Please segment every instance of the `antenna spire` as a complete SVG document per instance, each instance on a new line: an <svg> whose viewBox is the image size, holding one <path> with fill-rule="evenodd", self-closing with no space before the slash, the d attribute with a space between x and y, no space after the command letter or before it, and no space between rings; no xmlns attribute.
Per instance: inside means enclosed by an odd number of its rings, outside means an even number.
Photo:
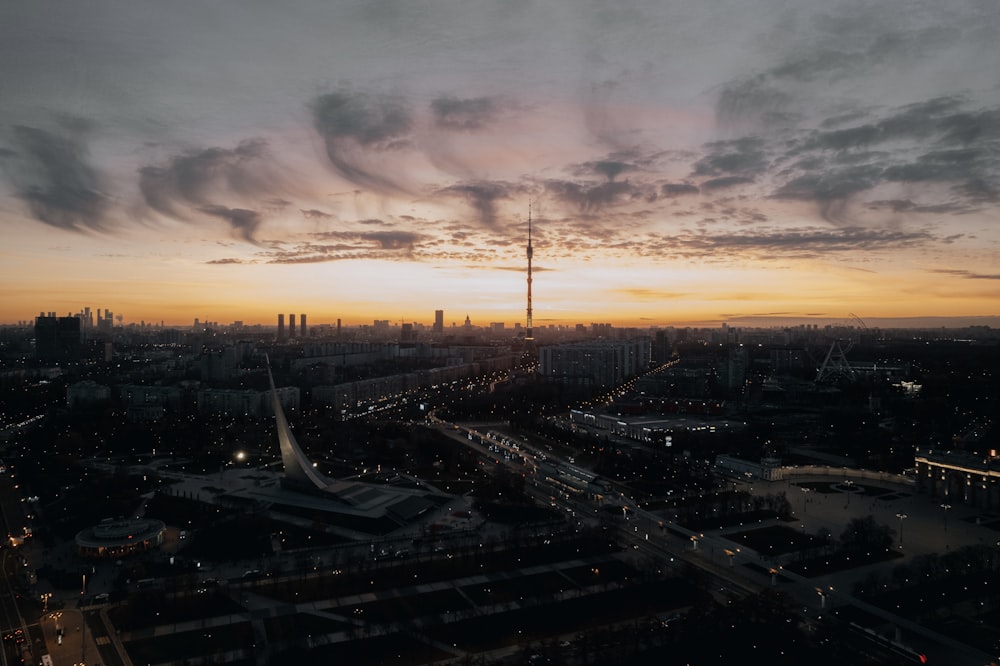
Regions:
<svg viewBox="0 0 1000 666"><path fill-rule="evenodd" d="M526 321L526 341L533 341L532 304L532 264L533 252L531 230L532 232L532 212L531 201L529 198L528 235L528 239L526 252L527 260L527 298Z"/></svg>

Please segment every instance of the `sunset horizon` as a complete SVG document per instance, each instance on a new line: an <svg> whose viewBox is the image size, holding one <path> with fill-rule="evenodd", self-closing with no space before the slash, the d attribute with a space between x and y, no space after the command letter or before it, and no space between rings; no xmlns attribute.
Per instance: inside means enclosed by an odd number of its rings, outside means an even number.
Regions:
<svg viewBox="0 0 1000 666"><path fill-rule="evenodd" d="M265 3L192 5L187 9L63 3L61 13L19 4L0 28L0 73L7 87L0 125L1 324L101 307L122 313L127 321L272 323L279 312L308 312L317 323L428 322L442 308L449 322L525 322L527 217L532 214L535 325L605 322L623 326L715 325L745 322L950 322L1000 323L1000 91L994 78L1000 59L993 40L1000 13L970 0L902 12L896 2L866 8L847 1L790 7L778 0L755 7L737 3L714 8L629 1L611 12L560 2L502 7L483 2L450 6L304 3L279 17Z"/></svg>

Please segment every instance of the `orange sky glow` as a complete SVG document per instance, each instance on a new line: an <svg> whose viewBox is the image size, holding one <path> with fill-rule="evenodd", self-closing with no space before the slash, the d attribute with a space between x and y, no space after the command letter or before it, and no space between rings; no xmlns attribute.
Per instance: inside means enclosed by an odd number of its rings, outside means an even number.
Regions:
<svg viewBox="0 0 1000 666"><path fill-rule="evenodd" d="M278 313L308 313L310 324L367 324L376 319L432 324L434 310L444 309L446 323L525 322L527 218L532 209L535 326L606 322L622 326L751 325L846 321L855 316L885 325L1000 325L1000 91L994 83L1000 55L993 42L1000 10L969 0L900 13L896 0L861 10L851 2L805 2L793 12L776 0L773 13L736 2L710 7L627 0L610 16L563 1L501 9L493 3L303 3L277 20L267 3L218 3L209 8L127 7L100 0L84 9L66 1L58 13L24 3L0 25L0 78L7 88L0 118L0 325L30 320L39 313L110 309L128 322L275 324Z"/></svg>

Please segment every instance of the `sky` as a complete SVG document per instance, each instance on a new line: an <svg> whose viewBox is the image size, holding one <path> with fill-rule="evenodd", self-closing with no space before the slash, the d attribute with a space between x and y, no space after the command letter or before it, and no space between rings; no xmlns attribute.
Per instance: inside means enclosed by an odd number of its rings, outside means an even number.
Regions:
<svg viewBox="0 0 1000 666"><path fill-rule="evenodd" d="M110 308L127 323L215 321L275 324L278 313L308 313L310 323L433 322L434 310L444 309L446 323L525 322L528 219L532 218L534 326L598 322L642 326L848 322L1000 326L1000 4L993 0L905 1L777 0L545 0L179 1L168 3L53 0L3 4L0 15L0 324L28 320L40 313Z"/></svg>

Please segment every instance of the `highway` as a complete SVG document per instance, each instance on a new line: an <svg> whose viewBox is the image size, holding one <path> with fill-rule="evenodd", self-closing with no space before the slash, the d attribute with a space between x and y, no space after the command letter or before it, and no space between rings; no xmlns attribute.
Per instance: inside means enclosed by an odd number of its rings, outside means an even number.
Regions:
<svg viewBox="0 0 1000 666"><path fill-rule="evenodd" d="M13 546L16 541L7 537L0 544L0 569L4 581L0 587L0 628L3 648L0 652L3 664L21 664L23 657L26 663L33 663L35 657L32 653L32 634L26 625L18 604L20 590L24 589L27 564L21 552ZM5 473L0 476L0 518L2 518L2 535L21 534L24 526L23 513L17 487L10 473Z"/></svg>
<svg viewBox="0 0 1000 666"><path fill-rule="evenodd" d="M930 664L938 663L950 666L981 666L988 663L988 655L884 610L871 606L838 589L819 589L813 580L779 567L774 568L755 552L744 548L718 534L696 532L643 508L609 484L601 504L614 506L622 512L599 512L595 502L583 493L575 494L566 491L566 486L556 482L550 470L559 468L571 470L582 478L600 479L592 472L572 464L548 451L542 451L514 438L438 419L432 410L427 416L428 423L454 440L473 449L492 465L500 465L514 473L525 474L525 490L537 503L563 509L582 525L612 527L626 546L657 562L669 565L683 561L697 567L711 578L713 596L721 602L757 593L776 585L793 600L803 622L813 624L825 617L829 619L834 608L850 605L897 627L900 639L917 653L928 654Z"/></svg>

